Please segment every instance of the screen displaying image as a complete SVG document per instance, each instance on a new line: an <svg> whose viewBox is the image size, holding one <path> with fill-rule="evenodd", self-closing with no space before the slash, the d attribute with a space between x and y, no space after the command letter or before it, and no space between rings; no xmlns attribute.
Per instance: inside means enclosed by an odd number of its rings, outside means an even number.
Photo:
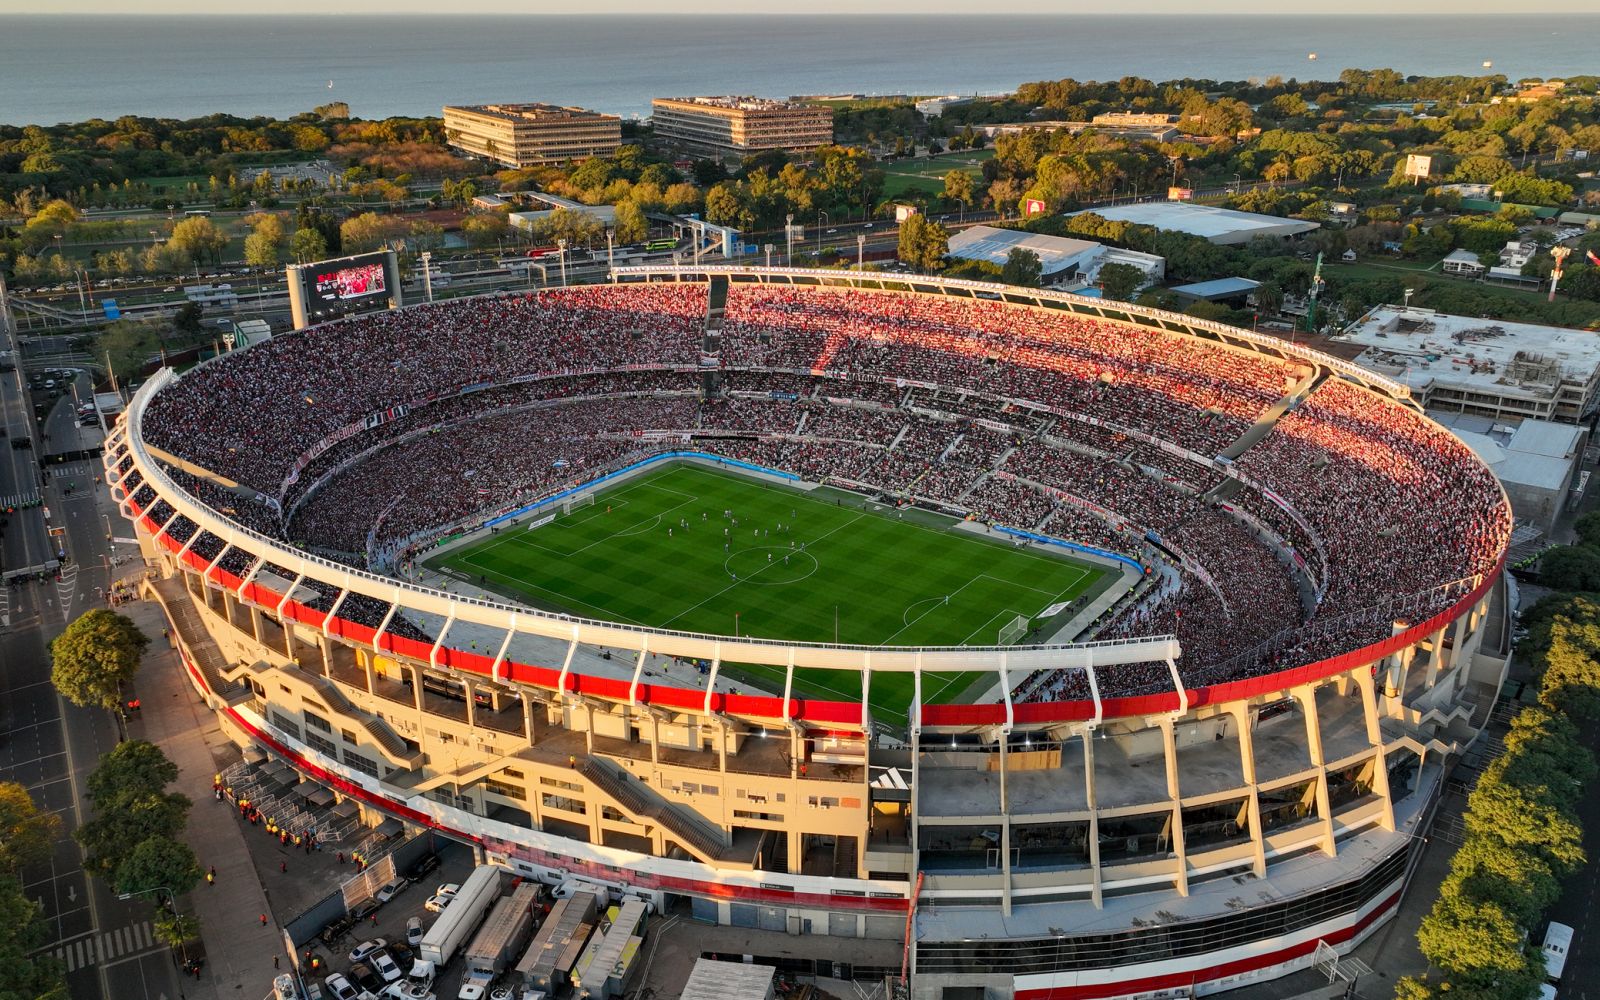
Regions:
<svg viewBox="0 0 1600 1000"><path fill-rule="evenodd" d="M348 266L329 271L317 273L314 280L314 298L323 302L338 302L386 292L385 267L383 260L379 260Z"/></svg>

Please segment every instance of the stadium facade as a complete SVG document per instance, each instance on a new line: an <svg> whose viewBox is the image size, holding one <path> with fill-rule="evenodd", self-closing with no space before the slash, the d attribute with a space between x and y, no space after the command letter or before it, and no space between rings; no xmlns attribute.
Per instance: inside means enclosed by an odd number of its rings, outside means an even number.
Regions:
<svg viewBox="0 0 1600 1000"><path fill-rule="evenodd" d="M1027 1000L1184 996L1215 992L1308 968L1319 955L1348 951L1394 915L1452 760L1488 719L1510 652L1500 496L1473 573L1415 592L1392 592L1350 632L1353 615L1317 618L1203 677L1185 673L1179 639L1163 634L1027 647L914 648L790 643L672 631L550 613L431 588L351 566L247 527L234 508L264 497L202 498L157 433L161 399L198 375L163 372L142 387L106 445L106 475L151 568L147 589L164 607L190 681L234 741L266 750L360 809L364 818L443 832L546 881L578 878L630 888L708 922L810 935L905 941L912 997L940 998L972 986ZM927 310L984 301L1217 352L1313 369L1263 421L1282 421L1327 379L1420 434L1429 432L1400 386L1331 357L1188 317L1055 294L954 281L708 269L682 274L623 269L621 281L709 282L713 314L731 289L786 287L805 297L907 296ZM1315 530L1296 547L1255 519L1261 538L1277 538L1283 567L1314 583L1313 609L1337 603L1340 572L1398 578L1405 567L1367 564L1368 552L1325 553ZM801 671L834 670L870 691L876 677L910 675L915 694L906 718L873 719L865 702L809 698ZM995 697L975 703L925 704L923 682L953 670L993 673ZM718 678L738 664L763 664L783 672L782 691L737 694ZM1187 454L1222 478L1206 502L1225 505L1254 467L1245 459ZM1427 537L1415 558L1429 562L1469 531L1467 512ZM1072 677L1064 697L1029 697L1027 677ZM704 665L704 673L645 670L664 656ZM209 363L239 366L250 351ZM1460 474L1481 473L1464 454ZM1296 497L1270 493L1288 511Z"/></svg>

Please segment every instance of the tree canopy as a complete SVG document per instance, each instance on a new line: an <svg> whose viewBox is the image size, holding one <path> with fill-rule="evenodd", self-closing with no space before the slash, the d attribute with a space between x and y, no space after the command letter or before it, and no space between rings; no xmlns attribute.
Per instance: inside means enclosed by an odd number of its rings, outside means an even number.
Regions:
<svg viewBox="0 0 1600 1000"><path fill-rule="evenodd" d="M83 614L51 642L52 681L57 690L76 705L117 709L121 702L122 686L133 678L149 640L130 619L107 609L95 609Z"/></svg>

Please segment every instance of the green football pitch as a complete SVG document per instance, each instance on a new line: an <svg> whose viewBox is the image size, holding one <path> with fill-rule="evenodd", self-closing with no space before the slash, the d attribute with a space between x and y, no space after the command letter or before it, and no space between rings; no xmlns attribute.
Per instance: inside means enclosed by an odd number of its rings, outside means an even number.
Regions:
<svg viewBox="0 0 1600 1000"><path fill-rule="evenodd" d="M664 628L785 640L884 645L993 645L1003 627L1020 616L1036 620L1048 607L1086 593L1109 574L1099 567L951 529L922 515L901 519L891 510L831 491L808 492L690 463L676 463L598 491L595 501L532 529L522 523L429 560L430 566L540 608ZM796 693L831 699L860 700L860 676L844 671L799 670L796 674ZM877 674L869 692L873 708L902 718L911 697L911 675ZM924 701L951 701L993 680L991 673L925 675ZM722 671L773 692L782 692L783 669L746 664L724 664Z"/></svg>

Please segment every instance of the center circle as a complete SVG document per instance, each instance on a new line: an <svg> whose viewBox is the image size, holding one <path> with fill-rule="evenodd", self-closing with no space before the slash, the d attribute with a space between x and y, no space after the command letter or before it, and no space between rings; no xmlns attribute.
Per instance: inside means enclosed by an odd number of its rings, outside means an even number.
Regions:
<svg viewBox="0 0 1600 1000"><path fill-rule="evenodd" d="M766 586L776 586L796 583L813 575L818 567L816 559L808 552L783 546L762 546L737 551L726 559L723 567L739 581Z"/></svg>

